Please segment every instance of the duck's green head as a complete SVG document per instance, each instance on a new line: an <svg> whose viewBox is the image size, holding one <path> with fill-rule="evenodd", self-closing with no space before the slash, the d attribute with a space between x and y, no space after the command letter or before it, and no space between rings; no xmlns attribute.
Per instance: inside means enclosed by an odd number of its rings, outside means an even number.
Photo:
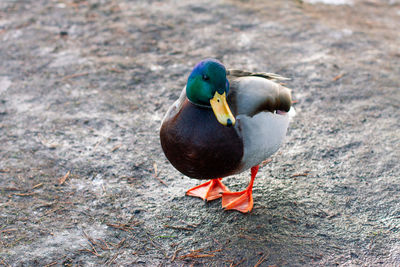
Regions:
<svg viewBox="0 0 400 267"><path fill-rule="evenodd" d="M226 69L220 62L214 59L205 59L196 65L190 75L186 87L186 93L189 100L194 104L204 106L211 106L219 123L226 126L231 126L235 124L235 119L227 103L226 99L229 89L229 84L226 75Z"/></svg>

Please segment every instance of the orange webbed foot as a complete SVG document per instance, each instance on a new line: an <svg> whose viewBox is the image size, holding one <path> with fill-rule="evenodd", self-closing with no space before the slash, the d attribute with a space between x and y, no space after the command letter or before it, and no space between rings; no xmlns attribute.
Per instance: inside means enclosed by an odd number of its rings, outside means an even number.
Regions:
<svg viewBox="0 0 400 267"><path fill-rule="evenodd" d="M259 167L257 164L256 166L252 167L251 170L251 179L249 184L246 190L238 192L224 192L222 195L222 207L227 210L235 210L239 211L243 213L247 213L251 211L253 207L253 201L252 190L255 177L258 171Z"/></svg>
<svg viewBox="0 0 400 267"><path fill-rule="evenodd" d="M186 195L190 196L199 197L203 199L209 201L217 199L221 197L223 192L229 192L228 188L221 182L222 178L216 178L218 179L213 179L209 181L198 186L194 187L190 189L186 192Z"/></svg>
<svg viewBox="0 0 400 267"><path fill-rule="evenodd" d="M222 207L227 210L237 210L243 213L246 213L251 211L253 207L253 199L251 190L246 189L246 190L239 192L224 192L222 195Z"/></svg>

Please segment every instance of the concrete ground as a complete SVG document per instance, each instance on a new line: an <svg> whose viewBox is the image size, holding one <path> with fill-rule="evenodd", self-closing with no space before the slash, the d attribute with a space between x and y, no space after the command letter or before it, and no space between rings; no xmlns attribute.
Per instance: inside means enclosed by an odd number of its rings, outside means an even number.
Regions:
<svg viewBox="0 0 400 267"><path fill-rule="evenodd" d="M400 68L400 2L395 0L354 0L342 5L323 4L316 1L238 1L197 1L59 0L15 1L8 0L0 2L0 265L11 266L197 266L400 266ZM183 176L170 165L161 151L158 134L160 122L167 109L178 96L193 66L206 57L216 57L229 68L271 72L292 78L287 84L293 91L297 113L292 122L285 143L271 161L260 169L254 188L255 209L248 215L222 210L220 200L207 203L185 196L185 190L201 182ZM231 190L244 190L249 179L249 172L223 179Z"/></svg>

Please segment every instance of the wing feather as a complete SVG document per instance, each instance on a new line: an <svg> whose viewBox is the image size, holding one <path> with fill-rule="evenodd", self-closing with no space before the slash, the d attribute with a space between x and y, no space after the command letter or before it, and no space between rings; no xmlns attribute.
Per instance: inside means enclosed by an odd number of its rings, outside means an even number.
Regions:
<svg viewBox="0 0 400 267"><path fill-rule="evenodd" d="M290 109L292 103L291 96L291 90L276 82L273 81L279 79L277 80L288 79L276 74L264 73L253 73L234 70L229 70L229 74L228 78L230 85L230 91L228 97L228 101L235 115L245 114L243 115L253 116L263 111L268 111L273 113L278 110L288 112Z"/></svg>

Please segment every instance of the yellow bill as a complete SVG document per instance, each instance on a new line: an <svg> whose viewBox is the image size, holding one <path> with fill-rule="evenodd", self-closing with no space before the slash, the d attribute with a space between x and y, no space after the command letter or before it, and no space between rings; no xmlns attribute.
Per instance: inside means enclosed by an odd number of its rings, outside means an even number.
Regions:
<svg viewBox="0 0 400 267"><path fill-rule="evenodd" d="M211 106L216 117L219 123L220 123L225 126L231 126L235 125L235 118L232 113L228 105L226 98L226 93L225 91L222 95L217 92L215 92L214 96L210 101Z"/></svg>

